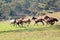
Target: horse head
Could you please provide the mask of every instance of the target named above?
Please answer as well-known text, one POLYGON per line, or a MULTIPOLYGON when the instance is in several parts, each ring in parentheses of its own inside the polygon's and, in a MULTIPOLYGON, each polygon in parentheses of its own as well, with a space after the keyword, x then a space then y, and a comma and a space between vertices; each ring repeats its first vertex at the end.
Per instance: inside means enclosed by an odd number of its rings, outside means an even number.
POLYGON ((58 22, 58 19, 57 18, 53 18, 54 21, 58 22))
POLYGON ((32 17, 32 20, 38 19, 36 17, 32 17))
POLYGON ((44 19, 50 19, 50 17, 49 16, 45 16, 44 19))

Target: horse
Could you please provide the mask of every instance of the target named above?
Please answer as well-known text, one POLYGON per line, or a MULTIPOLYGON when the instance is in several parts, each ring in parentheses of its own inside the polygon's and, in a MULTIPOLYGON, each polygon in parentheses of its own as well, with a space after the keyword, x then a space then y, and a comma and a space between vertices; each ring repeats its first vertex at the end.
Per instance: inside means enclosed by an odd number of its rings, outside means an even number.
MULTIPOLYGON (((23 18, 22 17, 22 22, 25 23, 26 23, 30 24, 31 20, 32 19, 27 18, 29 19, 23 18)), ((28 24, 28 26, 29 26, 29 25, 28 24)))
POLYGON ((35 17, 31 17, 33 18, 31 19, 35 21, 35 24, 34 25, 40 22, 44 25, 44 22, 42 21, 46 21, 44 19, 40 18, 39 19, 35 17))
POLYGON ((13 24, 15 24, 12 26, 16 26, 14 25, 18 26, 17 25, 20 26, 19 24, 21 24, 23 27, 23 23, 22 20, 18 19, 13 19, 11 20, 10 21, 10 25, 13 24))
POLYGON ((16 19, 11 19, 10 21, 10 25, 13 24, 15 25, 16 21, 16 19))
POLYGON ((57 18, 53 18, 48 16, 46 16, 43 18, 47 21, 44 21, 48 24, 54 25, 55 22, 58 22, 58 19, 57 18))

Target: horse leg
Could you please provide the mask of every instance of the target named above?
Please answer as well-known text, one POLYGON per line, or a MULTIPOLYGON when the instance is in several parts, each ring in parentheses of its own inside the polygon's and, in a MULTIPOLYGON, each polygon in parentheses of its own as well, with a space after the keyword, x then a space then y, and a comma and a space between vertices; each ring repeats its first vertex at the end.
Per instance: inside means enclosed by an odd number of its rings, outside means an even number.
POLYGON ((23 23, 21 23, 22 28, 23 27, 23 23))
POLYGON ((15 26, 15 23, 10 23, 11 27, 15 26))
POLYGON ((28 27, 30 24, 30 22, 28 22, 28 27))
POLYGON ((49 24, 49 22, 45 22, 48 24, 49 24))
POLYGON ((11 22, 10 24, 11 28, 13 26, 11 22))
POLYGON ((15 26, 15 23, 12 25, 15 26))
POLYGON ((37 25, 38 27, 38 22, 37 25))
POLYGON ((27 23, 27 26, 29 26, 29 23, 27 23))
POLYGON ((52 22, 49 24, 54 25, 54 23, 52 22))
POLYGON ((20 28, 19 22, 18 25, 20 28))
POLYGON ((45 22, 41 21, 43 25, 45 24, 43 23, 45 22))
POLYGON ((18 21, 15 25, 16 25, 16 27, 20 26, 18 21))
POLYGON ((47 22, 46 20, 46 24, 49 24, 48 20, 47 22))
POLYGON ((34 24, 35 27, 36 23, 38 27, 38 23, 36 21, 34 24))

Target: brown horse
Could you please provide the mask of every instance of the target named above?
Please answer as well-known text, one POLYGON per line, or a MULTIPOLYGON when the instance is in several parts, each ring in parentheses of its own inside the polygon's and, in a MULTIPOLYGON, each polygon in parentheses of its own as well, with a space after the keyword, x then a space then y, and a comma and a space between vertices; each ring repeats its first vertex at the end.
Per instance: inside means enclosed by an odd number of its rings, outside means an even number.
POLYGON ((16 23, 16 19, 11 19, 10 21, 10 25, 13 24, 14 24, 14 27, 16 23))
POLYGON ((48 16, 46 16, 43 18, 47 21, 44 21, 48 24, 51 24, 52 25, 56 22, 58 22, 58 19, 57 18, 53 18, 48 16))
POLYGON ((19 19, 20 20, 16 20, 16 24, 19 26, 21 25, 18 24, 21 24, 22 27, 23 25, 23 21, 19 19))
POLYGON ((18 26, 17 25, 20 26, 19 24, 23 25, 21 24, 23 24, 22 21, 23 20, 13 19, 11 20, 10 21, 10 25, 13 24, 15 24, 12 26, 16 26, 14 25, 18 26))
POLYGON ((42 21, 46 21, 44 19, 40 18, 39 19, 35 17, 31 17, 33 18, 31 19, 35 21, 35 24, 34 25, 40 22, 44 25, 44 22, 42 21))
MULTIPOLYGON (((23 23, 27 23, 30 24, 31 20, 32 19, 28 19, 24 18, 22 20, 23 23)), ((29 25, 28 24, 28 26, 29 26, 29 25)))
POLYGON ((21 18, 17 20, 16 19, 16 23, 19 27, 20 25, 18 24, 21 24, 22 27, 24 23, 26 23, 30 24, 31 20, 29 19, 27 19, 23 17, 21 18))

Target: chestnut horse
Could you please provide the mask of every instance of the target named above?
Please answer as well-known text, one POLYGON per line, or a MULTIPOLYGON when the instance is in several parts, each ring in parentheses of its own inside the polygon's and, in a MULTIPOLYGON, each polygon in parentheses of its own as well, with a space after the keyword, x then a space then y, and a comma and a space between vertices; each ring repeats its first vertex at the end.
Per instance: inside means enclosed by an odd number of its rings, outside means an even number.
MULTIPOLYGON (((22 18, 22 22, 25 23, 26 23, 30 24, 31 20, 32 19, 27 18, 26 20, 26 18, 22 18)), ((29 26, 29 25, 28 24, 28 26, 29 26)))
POLYGON ((31 17, 33 18, 31 19, 35 21, 35 24, 34 25, 40 22, 44 25, 44 22, 42 21, 46 21, 44 19, 40 18, 39 19, 35 17, 31 17))
POLYGON ((23 28, 23 21, 20 19, 18 19, 17 21, 16 19, 16 23, 19 27, 21 25, 19 25, 20 23, 23 28))
POLYGON ((19 25, 20 23, 23 27, 23 23, 22 20, 15 19, 11 19, 13 20, 10 20, 10 24, 14 24, 15 27, 15 25, 18 26, 16 25, 21 26, 19 25))
POLYGON ((56 22, 58 22, 58 19, 57 18, 53 18, 48 16, 46 16, 43 18, 47 21, 44 21, 48 24, 51 24, 52 25, 56 22))

